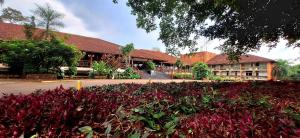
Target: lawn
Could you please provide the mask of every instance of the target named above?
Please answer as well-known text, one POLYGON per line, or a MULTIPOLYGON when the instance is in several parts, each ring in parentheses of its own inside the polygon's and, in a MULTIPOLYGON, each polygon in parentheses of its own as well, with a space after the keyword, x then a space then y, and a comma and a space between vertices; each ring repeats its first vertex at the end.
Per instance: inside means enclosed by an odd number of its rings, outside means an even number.
POLYGON ((269 82, 209 83, 187 82, 185 83, 171 83, 167 84, 155 83, 143 85, 137 84, 130 84, 108 85, 100 87, 93 87, 85 88, 80 91, 70 89, 58 88, 54 90, 43 92, 38 92, 28 95, 6 95, 0 98, 0 137, 18 137, 22 135, 25 137, 35 136, 48 137, 116 137, 129 137, 133 138, 146 137, 239 137, 300 137, 300 82, 269 82))

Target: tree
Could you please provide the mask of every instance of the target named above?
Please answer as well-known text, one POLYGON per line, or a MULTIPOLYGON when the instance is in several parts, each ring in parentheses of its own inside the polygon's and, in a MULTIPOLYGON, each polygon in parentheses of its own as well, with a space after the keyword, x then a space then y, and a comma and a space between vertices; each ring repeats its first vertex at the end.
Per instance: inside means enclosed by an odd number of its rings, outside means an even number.
POLYGON ((36 27, 35 21, 35 17, 33 16, 29 19, 31 20, 30 23, 25 23, 24 26, 24 31, 25 35, 28 40, 33 39, 33 37, 36 27))
POLYGON ((7 21, 11 23, 20 23, 26 21, 26 19, 21 12, 15 9, 8 7, 4 9, 3 8, 1 18, 3 21, 7 21))
POLYGON ((288 71, 288 77, 295 80, 300 80, 300 64, 295 65, 291 66, 290 67, 288 71))
POLYGON ((273 76, 277 77, 277 79, 286 79, 288 76, 289 64, 290 63, 286 60, 278 59, 280 60, 277 60, 275 65, 272 71, 273 76))
POLYGON ((179 59, 177 59, 175 63, 175 66, 180 69, 184 66, 182 61, 179 59))
MULTIPOLYGON (((218 47, 224 52, 228 54, 230 59, 238 59, 240 55, 260 48, 262 44, 267 43, 269 47, 275 47, 281 37, 289 42, 287 46, 291 46, 300 47, 300 42, 298 41, 300 38, 300 0, 214 0, 128 0, 127 4, 132 10, 132 14, 137 16, 137 26, 144 29, 149 32, 160 28, 160 34, 159 39, 165 44, 167 48, 176 46, 182 48, 186 47, 193 48, 200 36, 208 37, 210 39, 221 39, 226 41, 218 47)), ((116 4, 117 0, 113 0, 116 4)))
POLYGON ((207 64, 199 62, 197 63, 195 63, 192 68, 192 72, 196 80, 200 80, 206 78, 210 75, 210 70, 208 66, 207 65, 207 64))
POLYGON ((49 4, 44 5, 46 6, 36 5, 37 8, 33 11, 33 12, 35 16, 37 21, 38 21, 38 26, 46 28, 45 29, 45 38, 49 38, 50 35, 52 35, 51 32, 52 30, 56 30, 57 27, 64 27, 63 21, 62 23, 61 20, 64 16, 64 15, 58 12, 51 8, 49 4))
POLYGON ((61 67, 64 66, 68 66, 69 68, 73 68, 77 66, 80 59, 81 59, 82 55, 81 51, 74 46, 68 45, 61 41, 56 39, 51 39, 53 40, 47 41, 23 40, 1 41, 0 44, 0 48, 1 56, 3 63, 8 64, 10 68, 10 72, 15 74, 38 73, 55 73, 60 76, 62 76, 61 67))
POLYGON ((121 51, 122 51, 122 54, 125 60, 126 66, 127 67, 129 67, 130 63, 130 58, 131 54, 134 49, 134 45, 135 44, 131 43, 129 44, 128 44, 124 47, 123 47, 121 51))

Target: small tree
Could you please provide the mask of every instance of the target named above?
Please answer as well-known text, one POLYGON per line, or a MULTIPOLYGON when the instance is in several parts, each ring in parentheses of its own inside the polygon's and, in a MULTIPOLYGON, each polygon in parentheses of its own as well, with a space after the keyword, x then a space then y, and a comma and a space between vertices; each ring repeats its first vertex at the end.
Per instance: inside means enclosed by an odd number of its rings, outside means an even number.
POLYGON ((29 19, 31 20, 30 23, 25 23, 24 26, 24 33, 27 39, 29 40, 33 39, 34 34, 36 27, 35 21, 35 17, 33 16, 29 19))
POLYGON ((288 61, 287 60, 283 60, 279 59, 281 60, 277 60, 275 65, 272 71, 273 76, 277 77, 277 79, 286 79, 288 75, 289 65, 288 61))
POLYGON ((210 73, 210 70, 208 66, 207 65, 207 64, 199 62, 197 64, 196 62, 192 68, 192 72, 196 80, 200 80, 208 77, 210 73))
POLYGON ((129 44, 128 44, 124 47, 122 49, 122 54, 124 58, 126 66, 127 67, 129 67, 130 63, 130 58, 131 54, 134 49, 134 45, 135 44, 131 43, 129 44))
POLYGON ((20 23, 26 21, 26 19, 21 12, 15 9, 8 7, 4 9, 3 8, 1 18, 3 21, 7 21, 11 23, 20 23))
POLYGON ((183 62, 179 59, 177 59, 175 63, 175 66, 180 69, 183 67, 183 62))
POLYGON ((145 68, 147 71, 155 70, 155 63, 151 61, 148 61, 147 63, 146 61, 145 68))

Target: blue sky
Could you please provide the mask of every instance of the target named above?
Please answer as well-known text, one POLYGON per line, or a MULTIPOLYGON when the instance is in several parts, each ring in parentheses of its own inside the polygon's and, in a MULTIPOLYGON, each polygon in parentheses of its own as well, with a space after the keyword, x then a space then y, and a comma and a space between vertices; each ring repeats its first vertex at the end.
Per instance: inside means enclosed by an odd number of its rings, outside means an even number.
POLYGON ((147 34, 143 29, 139 29, 136 27, 135 16, 130 14, 130 8, 126 6, 126 2, 124 0, 120 0, 118 4, 114 4, 111 0, 89 0, 89 2, 82 1, 78 0, 75 3, 74 0, 65 0, 61 2, 77 16, 81 18, 82 20, 87 21, 86 26, 87 24, 87 29, 92 31, 97 32, 97 37, 106 40, 122 45, 129 43, 134 43, 136 48, 140 48, 151 49, 154 47, 159 47, 163 50, 164 48, 162 43, 157 40, 157 36, 158 32, 152 32, 147 34))
MULTIPOLYGON (((135 16, 130 14, 131 10, 126 5, 126 0, 119 0, 119 4, 115 4, 110 0, 6 0, 2 8, 9 6, 19 10, 28 16, 32 15, 31 10, 35 8, 35 4, 44 5, 42 4, 48 3, 56 10, 64 14, 65 16, 63 20, 65 27, 59 29, 59 31, 76 34, 99 38, 105 40, 121 45, 124 45, 130 43, 134 43, 137 49, 151 49, 154 47, 159 47, 163 52, 165 48, 161 41, 157 40, 159 33, 158 31, 147 33, 142 29, 138 29, 136 26, 135 16)), ((252 54, 273 59, 286 59, 292 62, 300 63, 300 59, 294 60, 300 57, 300 48, 294 49, 285 47, 285 41, 280 41, 277 48, 270 50, 266 47, 262 47, 259 51, 250 52, 252 54)), ((202 37, 198 42, 198 47, 203 47, 203 50, 219 53, 221 51, 214 49, 222 42, 218 40, 209 41, 202 37)), ((182 53, 186 53, 188 50, 182 50, 182 53)))

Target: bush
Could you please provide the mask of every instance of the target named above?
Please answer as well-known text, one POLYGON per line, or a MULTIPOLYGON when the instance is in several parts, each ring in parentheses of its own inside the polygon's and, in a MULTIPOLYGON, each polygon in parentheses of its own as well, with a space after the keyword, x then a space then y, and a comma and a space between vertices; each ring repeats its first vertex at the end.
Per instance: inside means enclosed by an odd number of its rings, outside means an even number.
POLYGON ((193 75, 188 73, 175 73, 174 76, 175 79, 193 79, 193 75))
POLYGON ((196 137, 214 137, 219 138, 228 137, 232 138, 249 137, 289 137, 293 138, 300 137, 300 120, 299 103, 300 105, 299 92, 300 86, 299 82, 271 82, 219 83, 190 82, 186 83, 151 83, 143 85, 137 84, 124 84, 101 86, 95 86, 83 89, 79 91, 72 89, 67 89, 59 88, 43 92, 39 91, 28 95, 3 95, 0 99, 0 137, 23 137, 28 138, 34 135, 38 137, 87 137, 93 135, 93 137, 129 137, 133 135, 137 135, 147 137, 185 137, 189 138, 196 137))
POLYGON ((108 65, 107 66, 105 62, 101 61, 97 62, 96 60, 95 63, 94 61, 92 65, 93 73, 94 71, 96 75, 104 76, 108 76, 111 72, 112 70, 108 65))
POLYGON ((194 77, 196 80, 200 80, 206 78, 210 75, 210 70, 208 66, 206 65, 208 64, 202 63, 195 63, 193 67, 192 68, 192 72, 194 76, 194 77))
POLYGON ((154 70, 155 70, 155 63, 151 61, 149 61, 145 63, 145 70, 149 71, 154 70))
POLYGON ((121 78, 124 79, 139 79, 142 77, 140 75, 135 72, 132 68, 128 68, 122 73, 121 74, 121 78))

